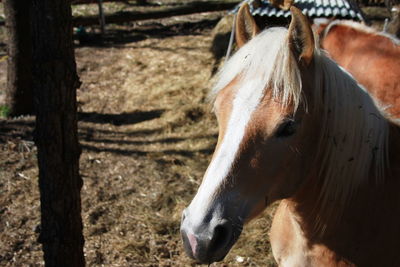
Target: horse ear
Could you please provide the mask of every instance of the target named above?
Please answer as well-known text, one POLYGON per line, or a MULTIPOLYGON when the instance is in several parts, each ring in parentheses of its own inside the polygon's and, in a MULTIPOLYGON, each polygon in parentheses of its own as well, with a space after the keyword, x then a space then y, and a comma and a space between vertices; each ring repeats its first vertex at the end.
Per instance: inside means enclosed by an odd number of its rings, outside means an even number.
POLYGON ((289 28, 289 44, 292 51, 299 61, 308 66, 311 63, 313 56, 315 44, 314 37, 312 30, 307 18, 302 13, 298 8, 292 6, 290 9, 292 17, 291 22, 289 28))
POLYGON ((236 42, 239 48, 243 46, 245 44, 252 38, 259 33, 259 29, 253 17, 250 13, 248 4, 244 3, 240 8, 238 11, 236 19, 236 32, 235 36, 236 38, 236 42))

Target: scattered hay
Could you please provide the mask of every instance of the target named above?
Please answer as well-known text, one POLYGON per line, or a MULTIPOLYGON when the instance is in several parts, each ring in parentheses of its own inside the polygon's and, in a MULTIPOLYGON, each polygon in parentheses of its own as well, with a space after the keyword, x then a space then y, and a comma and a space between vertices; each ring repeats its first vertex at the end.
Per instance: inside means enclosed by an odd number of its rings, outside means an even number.
MULTIPOLYGON (((210 51, 211 31, 209 27, 193 35, 179 35, 166 38, 150 38, 140 41, 106 47, 81 47, 76 49, 78 69, 82 85, 78 91, 79 111, 79 134, 83 152, 80 162, 80 170, 84 183, 82 190, 82 215, 84 223, 85 255, 88 266, 196 266, 183 252, 179 231, 181 212, 195 194, 214 149, 218 133, 217 124, 207 99, 212 68, 214 60, 210 51)), ((0 135, 0 175, 0 266, 43 266, 41 247, 36 241, 40 230, 39 198, 37 180, 36 152, 31 139, 34 118, 30 117, 14 120, 2 120, 1 128, 10 130, 0 135)), ((267 233, 270 222, 269 212, 245 228, 243 236, 224 262, 212 266, 264 266, 271 263, 267 233)))

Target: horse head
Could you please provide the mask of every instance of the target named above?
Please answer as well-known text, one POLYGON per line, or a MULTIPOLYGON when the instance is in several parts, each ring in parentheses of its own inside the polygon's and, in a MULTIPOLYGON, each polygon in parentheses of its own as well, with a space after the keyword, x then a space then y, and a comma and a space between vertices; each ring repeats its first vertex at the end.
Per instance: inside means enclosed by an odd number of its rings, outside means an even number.
POLYGON ((312 108, 312 103, 305 104, 303 99, 307 93, 306 88, 313 86, 309 80, 311 73, 308 69, 313 68, 314 40, 312 31, 307 19, 297 8, 291 6, 292 19, 288 30, 283 28, 270 29, 258 34, 258 29, 248 10, 248 5, 243 5, 238 12, 236 38, 239 49, 222 70, 214 90, 215 97, 214 109, 219 125, 219 134, 218 141, 214 154, 198 191, 191 203, 183 212, 181 227, 181 232, 185 249, 188 255, 204 264, 222 260, 238 238, 245 222, 256 216, 267 206, 276 200, 288 197, 294 194, 303 181, 304 174, 310 172, 311 166, 309 158, 304 152, 313 150, 317 136, 306 125, 312 123, 315 118, 307 113, 307 108, 312 108))

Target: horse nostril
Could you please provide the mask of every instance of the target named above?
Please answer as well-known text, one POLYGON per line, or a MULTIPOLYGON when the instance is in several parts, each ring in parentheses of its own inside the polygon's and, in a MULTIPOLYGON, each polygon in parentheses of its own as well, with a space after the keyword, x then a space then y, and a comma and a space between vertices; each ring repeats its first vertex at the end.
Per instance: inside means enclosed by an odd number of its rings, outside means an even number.
POLYGON ((185 208, 182 213, 181 220, 182 223, 186 217, 186 214, 187 212, 185 208))
POLYGON ((210 244, 210 249, 216 251, 226 246, 229 241, 230 241, 231 237, 231 228, 229 224, 228 223, 224 223, 216 226, 214 229, 213 235, 210 244))

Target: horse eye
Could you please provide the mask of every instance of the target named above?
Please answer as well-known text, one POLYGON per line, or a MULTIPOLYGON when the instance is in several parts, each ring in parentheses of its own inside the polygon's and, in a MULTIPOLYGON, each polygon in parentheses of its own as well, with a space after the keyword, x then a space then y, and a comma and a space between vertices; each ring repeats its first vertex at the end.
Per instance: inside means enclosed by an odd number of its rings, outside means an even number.
POLYGON ((287 120, 279 126, 276 132, 275 136, 279 138, 286 137, 288 137, 294 134, 296 130, 296 124, 294 120, 287 120))

